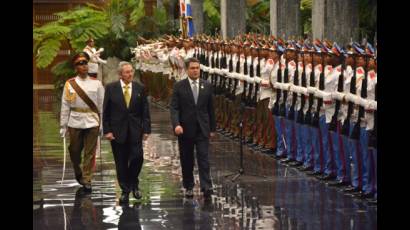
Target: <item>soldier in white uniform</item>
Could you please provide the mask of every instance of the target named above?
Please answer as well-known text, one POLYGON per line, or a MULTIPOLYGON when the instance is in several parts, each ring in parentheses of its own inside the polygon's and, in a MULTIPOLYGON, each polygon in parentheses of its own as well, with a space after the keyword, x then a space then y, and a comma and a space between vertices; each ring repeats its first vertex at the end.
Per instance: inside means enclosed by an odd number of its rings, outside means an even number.
POLYGON ((107 61, 100 58, 100 54, 105 50, 102 48, 101 48, 97 51, 95 47, 94 46, 94 40, 93 38, 89 38, 86 43, 87 43, 86 47, 82 50, 85 52, 89 55, 90 59, 88 65, 88 75, 92 77, 97 77, 98 69, 99 65, 97 64, 101 63, 106 65, 107 61))
POLYGON ((76 179, 84 188, 84 192, 91 192, 91 182, 93 174, 93 168, 95 160, 95 156, 97 141, 101 128, 101 115, 104 93, 104 89, 100 81, 88 75, 88 65, 89 57, 86 52, 81 52, 73 57, 72 61, 78 75, 66 81, 62 97, 60 124, 60 136, 65 137, 68 131, 70 139, 69 150, 70 156, 73 166, 76 179), (84 101, 74 86, 81 88, 89 100, 88 104, 84 101), (94 103, 94 109, 89 106, 90 102, 94 103), (81 153, 84 149, 84 154, 82 158, 81 153))

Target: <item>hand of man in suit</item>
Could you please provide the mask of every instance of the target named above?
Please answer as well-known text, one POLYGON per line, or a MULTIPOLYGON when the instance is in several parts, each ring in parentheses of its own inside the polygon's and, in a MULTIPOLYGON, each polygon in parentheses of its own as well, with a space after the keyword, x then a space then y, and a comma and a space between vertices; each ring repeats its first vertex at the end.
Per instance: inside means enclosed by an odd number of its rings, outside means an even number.
POLYGON ((112 132, 108 132, 110 133, 105 134, 105 138, 111 141, 116 139, 114 138, 116 137, 114 137, 112 132))
POLYGON ((210 132, 210 137, 212 140, 215 136, 216 135, 215 132, 210 132))
POLYGON ((183 130, 182 126, 179 125, 175 127, 175 131, 174 129, 176 135, 179 136, 181 134, 183 134, 183 130))

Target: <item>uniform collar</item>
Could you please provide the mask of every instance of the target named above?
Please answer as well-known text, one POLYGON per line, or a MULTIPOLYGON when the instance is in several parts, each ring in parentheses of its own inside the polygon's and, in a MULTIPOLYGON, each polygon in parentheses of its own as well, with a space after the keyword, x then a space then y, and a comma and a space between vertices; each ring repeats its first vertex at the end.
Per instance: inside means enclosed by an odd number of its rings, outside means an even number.
POLYGON ((88 77, 88 74, 86 78, 81 78, 78 74, 76 77, 77 80, 82 81, 86 81, 90 79, 89 75, 88 77))

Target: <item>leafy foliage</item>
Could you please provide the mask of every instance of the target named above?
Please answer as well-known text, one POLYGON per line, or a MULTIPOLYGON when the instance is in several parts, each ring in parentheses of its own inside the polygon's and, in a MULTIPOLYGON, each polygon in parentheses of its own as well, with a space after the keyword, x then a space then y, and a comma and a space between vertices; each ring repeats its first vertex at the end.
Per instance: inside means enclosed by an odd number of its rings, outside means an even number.
POLYGON ((220 29, 219 28, 221 27, 220 22, 220 1, 214 0, 204 0, 203 5, 203 9, 205 13, 204 18, 204 33, 209 35, 210 34, 215 34, 215 31, 220 29))
POLYGON ((302 0, 301 3, 300 11, 301 13, 301 20, 303 28, 303 33, 310 34, 312 33, 312 0, 302 0))
POLYGON ((247 7, 246 14, 246 32, 269 34, 270 32, 270 1, 268 0, 261 0, 256 3, 252 5, 247 7))

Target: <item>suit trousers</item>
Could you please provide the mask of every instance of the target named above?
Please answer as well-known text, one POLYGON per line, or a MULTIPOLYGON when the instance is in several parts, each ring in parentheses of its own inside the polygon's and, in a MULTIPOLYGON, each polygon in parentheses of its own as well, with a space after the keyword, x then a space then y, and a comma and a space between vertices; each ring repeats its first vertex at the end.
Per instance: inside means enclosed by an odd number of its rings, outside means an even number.
POLYGON ((139 181, 138 177, 143 165, 143 158, 142 143, 138 143, 132 142, 128 140, 124 143, 119 143, 114 140, 111 143, 112 148, 116 167, 117 179, 121 189, 123 193, 128 193, 134 190, 138 190, 139 181))
POLYGON ((209 137, 205 137, 202 133, 198 123, 197 126, 197 130, 196 134, 194 138, 188 138, 180 136, 178 137, 178 141, 180 152, 180 160, 182 169, 183 179, 183 187, 187 189, 191 189, 195 186, 193 174, 194 164, 194 147, 196 150, 196 155, 199 174, 200 183, 201 191, 205 191, 212 188, 212 183, 210 177, 210 167, 208 158, 209 146, 209 137))

